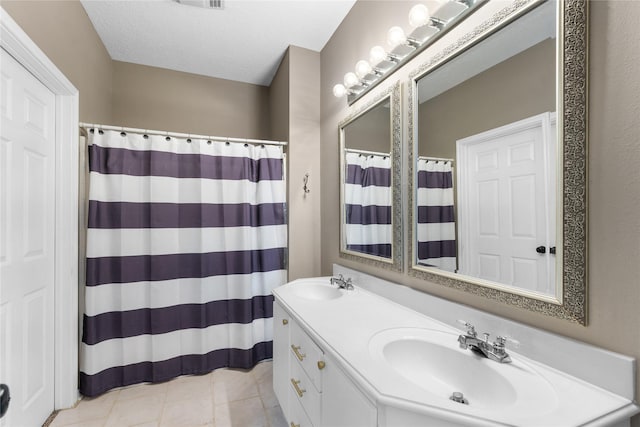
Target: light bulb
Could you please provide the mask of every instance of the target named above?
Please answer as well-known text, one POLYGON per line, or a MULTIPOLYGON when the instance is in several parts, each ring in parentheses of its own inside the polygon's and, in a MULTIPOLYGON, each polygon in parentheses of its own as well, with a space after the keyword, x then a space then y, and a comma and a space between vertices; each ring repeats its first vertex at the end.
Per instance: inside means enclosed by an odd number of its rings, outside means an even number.
POLYGON ((350 88, 360 82, 359 81, 359 80, 355 73, 351 72, 349 72, 345 74, 344 79, 344 85, 346 88, 350 88))
POLYGON ((378 64, 387 58, 387 54, 383 47, 379 46, 374 46, 370 51, 370 63, 374 65, 378 64))
POLYGON ((370 64, 365 60, 361 60, 356 63, 355 70, 356 74, 359 78, 363 78, 367 75, 372 71, 372 68, 370 64))
POLYGON ((398 26, 394 26, 389 29, 387 36, 387 43, 393 48, 399 45, 404 43, 406 40, 406 36, 402 28, 398 26))
POLYGON ((411 26, 415 28, 426 25, 430 22, 430 16, 428 8, 422 4, 417 4, 412 7, 409 13, 409 22, 411 26))
POLYGON ((340 84, 336 84, 333 88, 333 92, 334 96, 340 98, 344 96, 346 94, 347 90, 344 85, 340 84))

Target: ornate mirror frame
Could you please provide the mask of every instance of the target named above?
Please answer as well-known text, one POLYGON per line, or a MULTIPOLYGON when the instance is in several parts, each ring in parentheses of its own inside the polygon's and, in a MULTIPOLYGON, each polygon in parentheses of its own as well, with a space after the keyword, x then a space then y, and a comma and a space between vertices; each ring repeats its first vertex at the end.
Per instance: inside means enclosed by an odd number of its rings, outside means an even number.
POLYGON ((587 104, 588 86, 587 82, 588 52, 588 0, 559 0, 558 19, 559 23, 558 72, 562 74, 558 81, 558 127, 561 131, 562 148, 558 182, 562 190, 561 203, 558 207, 559 236, 563 240, 557 263, 563 267, 557 269, 556 282, 562 284, 562 292, 557 301, 544 300, 474 283, 454 276, 460 276, 432 268, 416 266, 414 242, 414 205, 415 193, 414 182, 416 147, 417 81, 430 71, 443 64, 464 50, 478 43, 495 31, 542 2, 542 0, 516 0, 445 49, 431 58, 410 74, 409 122, 409 243, 410 275, 425 280, 536 312, 586 325, 587 321, 587 104))
POLYGON ((402 210, 402 192, 401 185, 402 181, 401 136, 401 97, 400 82, 396 82, 394 85, 380 93, 362 106, 350 112, 348 116, 339 123, 340 188, 340 243, 339 254, 341 258, 362 263, 371 266, 396 271, 403 271, 402 210), (392 170, 392 257, 388 259, 347 250, 344 246, 344 193, 345 171, 344 157, 345 141, 344 128, 351 123, 369 111, 387 100, 390 104, 390 147, 392 170))

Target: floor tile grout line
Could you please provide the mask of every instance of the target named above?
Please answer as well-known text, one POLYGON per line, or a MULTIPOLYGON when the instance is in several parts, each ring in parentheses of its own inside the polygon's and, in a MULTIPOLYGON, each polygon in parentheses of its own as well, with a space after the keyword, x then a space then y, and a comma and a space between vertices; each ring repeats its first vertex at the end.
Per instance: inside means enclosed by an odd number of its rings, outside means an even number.
MULTIPOLYGON (((267 412, 273 408, 265 403, 269 397, 268 382, 265 378, 272 367, 265 365, 273 363, 269 360, 260 363, 250 370, 228 369, 229 371, 238 373, 243 381, 248 381, 251 385, 246 389, 251 390, 248 395, 243 395, 221 403, 228 406, 230 403, 246 401, 252 399, 259 398, 264 423, 270 427, 272 423, 267 412)), ((122 391, 129 388, 122 388, 113 390, 91 400, 106 399, 107 395, 114 394, 108 398, 112 401, 108 404, 108 409, 104 415, 98 418, 90 417, 86 419, 72 421, 70 423, 61 424, 60 427, 89 422, 97 422, 104 427, 110 423, 112 419, 118 415, 119 403, 131 401, 131 397, 120 400, 122 391)), ((152 382, 132 386, 144 388, 132 399, 138 399, 153 396, 158 396, 161 403, 161 408, 156 419, 144 422, 141 424, 156 422, 161 425, 166 412, 166 408, 169 401, 169 394, 170 388, 169 384, 161 391, 154 390, 152 394, 150 387, 155 386, 152 382)), ((205 383, 210 394, 211 413, 206 418, 207 422, 215 424, 216 420, 216 412, 215 387, 216 381, 215 374, 219 369, 204 375, 209 377, 205 383)), ((82 397, 74 408, 59 411, 50 422, 51 424, 62 413, 67 411, 71 412, 79 410, 91 401, 82 397)), ((189 376, 179 377, 185 379, 181 384, 189 384, 189 376)), ((74 415, 69 417, 73 419, 74 415)))

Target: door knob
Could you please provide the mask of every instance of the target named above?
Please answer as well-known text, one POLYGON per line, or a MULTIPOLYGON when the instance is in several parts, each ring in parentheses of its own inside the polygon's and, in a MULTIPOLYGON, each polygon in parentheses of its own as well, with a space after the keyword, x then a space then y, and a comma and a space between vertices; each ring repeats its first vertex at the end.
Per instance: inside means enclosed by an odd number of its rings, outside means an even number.
POLYGON ((5 384, 0 384, 0 418, 2 418, 8 410, 10 398, 10 392, 9 387, 5 384))
POLYGON ((550 254, 556 254, 556 248, 554 245, 552 248, 551 246, 549 250, 550 254))
POLYGON ((546 253, 546 247, 544 246, 539 246, 536 248, 536 252, 542 254, 546 253))

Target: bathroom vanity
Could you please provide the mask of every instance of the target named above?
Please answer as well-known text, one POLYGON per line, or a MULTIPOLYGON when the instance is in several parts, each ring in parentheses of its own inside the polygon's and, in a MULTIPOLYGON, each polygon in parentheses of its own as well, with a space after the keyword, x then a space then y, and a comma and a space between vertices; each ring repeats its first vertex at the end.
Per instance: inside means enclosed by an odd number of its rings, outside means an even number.
MULTIPOLYGON (((610 391, 513 351, 508 338, 506 348, 511 362, 503 363, 483 357, 461 346, 458 339, 467 335, 462 325, 458 329, 364 289, 355 279, 355 289, 346 290, 330 283, 330 277, 295 280, 274 290, 274 389, 288 423, 294 426, 487 426, 507 425, 532 426, 628 426, 630 417, 640 411, 631 398, 610 391)), ((478 329, 478 334, 488 331, 492 335, 487 342, 496 340, 495 332, 478 329)))

